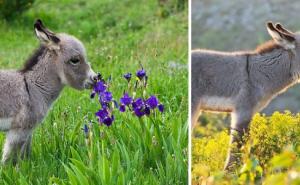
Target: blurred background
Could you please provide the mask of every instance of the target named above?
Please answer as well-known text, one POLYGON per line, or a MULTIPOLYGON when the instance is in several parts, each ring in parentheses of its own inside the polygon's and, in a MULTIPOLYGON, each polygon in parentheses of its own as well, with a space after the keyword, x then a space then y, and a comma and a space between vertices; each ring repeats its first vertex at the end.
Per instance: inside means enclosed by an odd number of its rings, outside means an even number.
MULTIPOLYGON (((248 50, 252 50, 256 48, 256 46, 271 39, 267 32, 265 25, 267 21, 280 22, 287 28, 295 32, 300 30, 299 11, 300 13, 300 1, 294 0, 284 1, 286 0, 254 0, 248 1, 232 0, 228 1, 218 0, 192 0, 192 48, 202 48, 225 51, 248 50)), ((296 85, 283 94, 274 99, 262 112, 269 115, 276 111, 290 110, 291 112, 295 113, 300 111, 300 86, 296 85)))

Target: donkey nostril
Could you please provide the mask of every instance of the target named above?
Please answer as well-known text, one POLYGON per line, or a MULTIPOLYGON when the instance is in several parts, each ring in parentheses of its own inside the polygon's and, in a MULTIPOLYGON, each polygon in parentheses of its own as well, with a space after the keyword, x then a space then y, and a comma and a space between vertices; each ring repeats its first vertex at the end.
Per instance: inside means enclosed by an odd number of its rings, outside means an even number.
POLYGON ((96 82, 98 78, 97 76, 92 76, 91 79, 92 81, 96 82))

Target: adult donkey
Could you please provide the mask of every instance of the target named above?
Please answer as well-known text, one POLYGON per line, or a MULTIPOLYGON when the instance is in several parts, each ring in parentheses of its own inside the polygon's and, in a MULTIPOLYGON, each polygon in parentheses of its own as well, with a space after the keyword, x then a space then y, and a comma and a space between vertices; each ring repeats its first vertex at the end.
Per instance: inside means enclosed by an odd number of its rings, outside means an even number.
POLYGON ((258 47, 255 51, 246 52, 234 52, 230 53, 204 50, 196 50, 192 51, 192 125, 196 124, 201 111, 206 111, 227 112, 231 113, 231 119, 230 144, 237 142, 237 151, 230 147, 225 165, 226 170, 232 169, 234 165, 240 159, 239 150, 244 142, 242 138, 244 134, 248 132, 249 124, 254 114, 262 109, 275 97, 280 93, 284 92, 287 88, 298 82, 300 78, 300 34, 294 33, 286 29, 279 23, 274 26, 272 22, 267 22, 267 28, 268 32, 273 39, 270 41, 258 47))
POLYGON ((32 56, 27 61, 22 69, 18 70, 0 70, 0 129, 7 132, 6 138, 3 150, 2 160, 3 164, 11 158, 15 162, 17 154, 24 158, 29 153, 32 131, 37 124, 42 121, 51 105, 58 97, 64 86, 68 85, 76 89, 81 90, 85 88, 90 88, 96 80, 97 76, 90 66, 87 60, 84 46, 79 40, 72 36, 63 33, 59 34, 55 34, 44 27, 41 20, 37 20, 34 25, 34 29, 37 37, 40 41, 40 46, 32 56))

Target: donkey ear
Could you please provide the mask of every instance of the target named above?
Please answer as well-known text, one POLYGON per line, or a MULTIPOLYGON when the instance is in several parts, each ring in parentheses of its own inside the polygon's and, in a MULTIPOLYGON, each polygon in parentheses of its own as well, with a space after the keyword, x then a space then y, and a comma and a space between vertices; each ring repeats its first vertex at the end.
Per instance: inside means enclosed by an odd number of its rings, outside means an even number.
POLYGON ((294 49, 295 47, 295 39, 294 34, 291 34, 280 30, 274 27, 273 23, 272 22, 268 22, 267 24, 267 28, 268 32, 275 42, 280 45, 286 49, 294 49))
POLYGON ((57 45, 60 41, 60 39, 51 31, 44 27, 44 26, 41 20, 39 19, 35 21, 34 28, 36 35, 40 41, 44 44, 49 45, 47 46, 52 46, 57 45))
POLYGON ((280 23, 276 23, 275 28, 280 31, 289 35, 294 36, 294 33, 283 27, 280 23))

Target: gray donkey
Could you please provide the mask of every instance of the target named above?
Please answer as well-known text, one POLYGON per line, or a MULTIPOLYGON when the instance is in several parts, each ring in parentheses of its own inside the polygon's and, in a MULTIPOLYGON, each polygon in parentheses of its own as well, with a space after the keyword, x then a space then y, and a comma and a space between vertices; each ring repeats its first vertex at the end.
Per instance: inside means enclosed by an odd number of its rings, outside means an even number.
POLYGON ((267 22, 267 28, 268 32, 273 39, 259 46, 255 51, 235 52, 231 53, 205 50, 196 50, 192 51, 192 120, 193 127, 197 122, 201 111, 227 112, 231 113, 230 144, 236 142, 237 148, 230 147, 225 165, 225 170, 229 170, 234 169, 235 164, 239 162, 240 158, 240 149, 244 141, 242 136, 248 132, 249 124, 254 114, 262 110, 274 97, 283 92, 289 87, 297 83, 300 79, 300 34, 294 33, 286 29, 279 23, 274 26, 272 22, 267 22))
POLYGON ((82 43, 74 37, 63 33, 59 34, 55 34, 44 27, 40 19, 34 25, 34 29, 37 37, 40 41, 40 46, 35 52, 27 61, 22 69, 18 70, 0 70, 0 129, 7 132, 2 157, 2 164, 11 159, 15 162, 18 155, 22 158, 28 156, 30 149, 32 132, 35 126, 43 120, 52 104, 58 97, 64 86, 67 85, 79 90, 92 87, 97 78, 97 76, 87 61, 85 49, 82 43))

